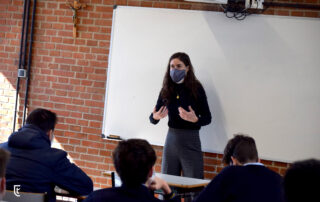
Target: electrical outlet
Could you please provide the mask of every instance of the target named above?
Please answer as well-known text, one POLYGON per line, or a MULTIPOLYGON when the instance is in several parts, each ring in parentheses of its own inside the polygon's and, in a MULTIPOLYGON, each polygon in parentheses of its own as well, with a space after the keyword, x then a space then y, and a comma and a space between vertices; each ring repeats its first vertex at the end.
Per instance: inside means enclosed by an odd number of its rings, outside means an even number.
POLYGON ((250 0, 252 1, 251 6, 250 8, 255 9, 263 9, 263 4, 264 0, 250 0))

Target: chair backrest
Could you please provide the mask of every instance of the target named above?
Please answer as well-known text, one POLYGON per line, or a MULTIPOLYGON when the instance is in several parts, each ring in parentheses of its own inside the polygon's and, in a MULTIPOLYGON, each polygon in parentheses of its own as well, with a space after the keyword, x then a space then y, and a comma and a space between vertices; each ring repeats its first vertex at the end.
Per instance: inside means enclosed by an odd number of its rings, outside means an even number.
POLYGON ((46 202, 46 194, 44 193, 39 193, 23 192, 19 192, 19 198, 13 191, 7 190, 6 189, 5 197, 4 195, 3 201, 10 202, 46 202))
POLYGON ((122 184, 122 182, 119 175, 115 172, 111 172, 111 175, 112 187, 120 187, 122 184))

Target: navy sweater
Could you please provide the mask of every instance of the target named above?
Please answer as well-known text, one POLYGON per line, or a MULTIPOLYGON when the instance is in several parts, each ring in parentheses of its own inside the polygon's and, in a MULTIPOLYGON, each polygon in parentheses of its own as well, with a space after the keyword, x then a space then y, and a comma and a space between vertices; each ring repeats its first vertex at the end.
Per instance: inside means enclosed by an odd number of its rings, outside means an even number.
POLYGON ((210 201, 219 202, 284 202, 284 194, 282 184, 282 179, 280 175, 270 170, 264 166, 258 165, 248 165, 246 166, 229 166, 223 169, 210 183, 199 195, 195 202, 212 202, 210 201))
POLYGON ((51 148, 51 144, 48 135, 39 128, 33 125, 26 124, 26 125, 10 136, 8 142, 1 144, 0 147, 5 149, 11 152, 11 156, 7 166, 6 175, 7 190, 13 190, 14 185, 20 185, 20 191, 29 192, 42 193, 47 192, 50 201, 55 201, 54 187, 57 185, 61 188, 77 195, 88 195, 93 189, 93 184, 91 179, 79 168, 67 159, 67 153, 64 151, 59 149, 51 148))
MULTIPOLYGON (((200 84, 198 88, 198 93, 197 100, 192 97, 190 91, 184 87, 184 83, 180 84, 174 84, 175 92, 176 95, 168 103, 166 100, 162 99, 160 95, 159 95, 156 106, 157 111, 163 106, 167 106, 168 110, 168 118, 169 116, 168 126, 172 128, 180 129, 184 129, 199 130, 201 126, 208 125, 211 121, 211 113, 208 105, 206 93, 200 84), (182 107, 187 111, 189 111, 189 106, 191 106, 198 118, 198 122, 194 123, 187 121, 183 120, 179 115, 178 107, 182 107)), ((151 123, 156 124, 160 121, 153 119, 152 112, 149 118, 151 123)))

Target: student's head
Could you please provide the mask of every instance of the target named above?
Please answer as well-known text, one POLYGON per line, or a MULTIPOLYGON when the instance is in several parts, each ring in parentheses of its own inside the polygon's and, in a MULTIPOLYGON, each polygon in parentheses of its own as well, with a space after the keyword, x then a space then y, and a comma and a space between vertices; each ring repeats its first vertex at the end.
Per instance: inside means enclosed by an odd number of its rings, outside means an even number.
POLYGON ((287 199, 287 202, 317 201, 319 188, 320 178, 320 160, 312 159, 307 160, 294 162, 288 169, 284 177, 284 188, 287 199))
POLYGON ((6 166, 9 159, 9 153, 6 151, 0 148, 0 202, 5 193, 6 187, 6 183, 5 183, 6 181, 5 176, 6 166))
POLYGON ((45 109, 39 108, 37 108, 30 113, 27 118, 26 123, 34 125, 38 127, 45 132, 50 136, 50 140, 52 138, 54 129, 57 122, 57 117, 55 113, 45 109))
POLYGON ((115 168, 121 179, 123 183, 129 186, 137 186, 146 182, 148 178, 152 176, 153 165, 155 164, 156 160, 156 155, 154 150, 151 146, 146 140, 138 139, 131 139, 127 140, 120 141, 113 153, 113 159, 115 168))
POLYGON ((196 77, 194 73, 194 69, 189 56, 185 53, 181 52, 177 52, 172 55, 169 59, 166 72, 164 77, 162 91, 162 97, 170 100, 171 92, 172 94, 174 84, 177 83, 184 83, 185 86, 191 90, 192 96, 196 97, 197 93, 197 88, 199 84, 199 82, 196 77))
POLYGON ((240 134, 235 134, 233 138, 229 140, 224 150, 223 162, 230 165, 240 165, 251 162, 258 162, 258 154, 256 146, 255 141, 253 138, 246 135, 240 134))

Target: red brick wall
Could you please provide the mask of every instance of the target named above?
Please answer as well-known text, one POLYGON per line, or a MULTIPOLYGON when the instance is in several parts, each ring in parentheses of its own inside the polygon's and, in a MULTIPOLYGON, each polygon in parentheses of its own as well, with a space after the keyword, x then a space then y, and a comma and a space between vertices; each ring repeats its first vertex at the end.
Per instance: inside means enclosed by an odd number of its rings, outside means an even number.
MULTIPOLYGON (((111 184, 102 175, 103 170, 113 170, 111 154, 116 145, 115 141, 102 140, 100 136, 102 127, 106 78, 112 21, 113 4, 121 5, 180 9, 209 10, 216 11, 220 10, 218 5, 185 2, 181 0, 154 1, 150 0, 143 1, 139 0, 80 0, 88 5, 85 9, 78 12, 79 19, 78 28, 78 38, 74 39, 72 35, 72 12, 65 4, 66 0, 38 0, 37 4, 33 50, 32 65, 28 110, 41 107, 55 111, 59 117, 59 123, 55 132, 57 140, 70 155, 77 165, 81 166, 93 179, 96 187, 104 187, 111 184)), ((23 0, 0 0, 0 138, 0 142, 6 141, 7 137, 11 133, 14 106, 15 92, 21 29, 23 4, 23 0)), ((223 167, 221 160, 221 154, 204 153, 205 169, 205 178, 213 178, 223 167)), ((264 12, 268 14, 315 17, 320 17, 320 11, 283 8, 270 8, 264 12)), ((263 161, 268 166, 275 171, 283 174, 288 166, 286 163, 263 161)), ((19 111, 18 116, 21 124, 21 115, 25 84, 22 79, 22 88, 19 99, 19 111)), ((155 146, 159 158, 155 170, 160 171, 162 147, 155 146)), ((308 3, 320 5, 320 0, 293 0, 291 2, 308 3)), ((285 0, 281 2, 290 2, 289 0, 285 0)))

